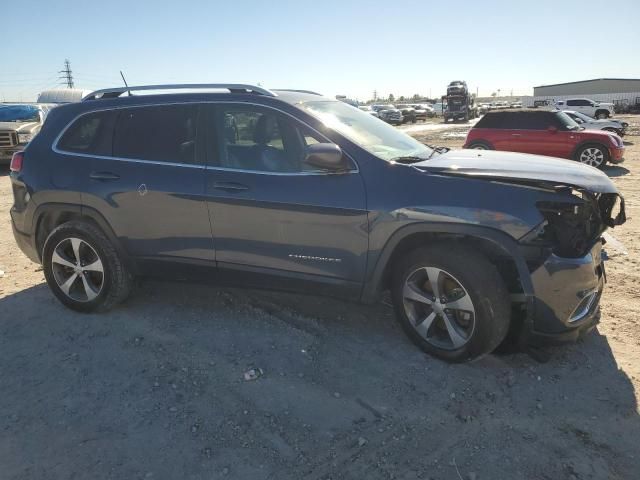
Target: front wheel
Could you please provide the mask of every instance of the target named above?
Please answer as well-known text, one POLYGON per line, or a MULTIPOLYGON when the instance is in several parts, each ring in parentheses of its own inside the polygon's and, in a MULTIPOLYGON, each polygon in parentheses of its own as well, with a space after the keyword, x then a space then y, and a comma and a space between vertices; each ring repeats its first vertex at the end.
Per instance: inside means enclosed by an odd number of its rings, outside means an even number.
POLYGON ((43 249, 42 260, 46 281, 54 294, 65 306, 81 312, 106 311, 125 299, 132 288, 133 279, 117 251, 102 231, 94 225, 85 222, 71 221, 56 227, 47 238, 43 249))
POLYGON ((580 148, 576 154, 576 159, 582 163, 597 168, 601 168, 605 166, 609 158, 609 153, 607 148, 597 144, 591 144, 580 148))
POLYGON ((504 282, 494 265, 484 256, 470 249, 456 245, 435 244, 412 251, 395 267, 392 283, 392 297, 397 318, 410 339, 427 353, 448 361, 461 362, 476 359, 493 351, 503 340, 508 332, 510 321, 510 305, 509 294, 504 282))
POLYGON ((597 112, 596 113, 596 119, 605 119, 609 117, 609 113, 606 111, 599 111, 597 112))

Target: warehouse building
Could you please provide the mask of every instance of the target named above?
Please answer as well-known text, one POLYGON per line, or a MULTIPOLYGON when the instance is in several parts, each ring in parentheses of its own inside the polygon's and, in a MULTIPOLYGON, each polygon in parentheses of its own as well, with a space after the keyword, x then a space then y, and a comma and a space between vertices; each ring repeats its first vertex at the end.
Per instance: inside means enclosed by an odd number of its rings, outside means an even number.
POLYGON ((538 97, 549 96, 571 96, 586 95, 631 93, 640 92, 640 79, 599 78, 601 79, 596 79, 541 86, 534 87, 534 96, 538 97))
POLYGON ((536 106, 545 101, 552 105, 555 101, 573 98, 587 98, 597 102, 610 102, 617 106, 640 104, 640 79, 601 78, 597 79, 539 86, 534 87, 534 95, 530 97, 526 96, 520 98, 524 106, 536 106))

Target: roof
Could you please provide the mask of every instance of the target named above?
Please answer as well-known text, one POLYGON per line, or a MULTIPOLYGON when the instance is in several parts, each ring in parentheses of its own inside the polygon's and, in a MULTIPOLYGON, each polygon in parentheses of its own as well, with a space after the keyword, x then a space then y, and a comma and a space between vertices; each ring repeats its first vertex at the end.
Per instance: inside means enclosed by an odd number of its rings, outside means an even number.
POLYGON ((541 85, 533 87, 534 88, 551 87, 556 86, 571 85, 590 82, 599 81, 635 81, 640 82, 640 79, 618 78, 597 78, 595 79, 584 80, 578 81, 561 83, 545 85, 541 85))

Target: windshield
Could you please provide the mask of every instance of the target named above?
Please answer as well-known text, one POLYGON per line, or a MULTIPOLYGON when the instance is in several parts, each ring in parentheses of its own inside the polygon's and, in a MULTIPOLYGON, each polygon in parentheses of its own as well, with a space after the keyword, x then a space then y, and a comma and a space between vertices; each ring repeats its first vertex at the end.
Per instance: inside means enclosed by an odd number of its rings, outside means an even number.
POLYGON ((16 122, 39 121, 39 109, 36 107, 28 105, 0 105, 0 122, 16 122))
POLYGON ((567 114, 563 112, 556 112, 557 117, 560 121, 567 129, 572 130, 574 129, 581 128, 580 125, 567 114))
POLYGON ((351 108, 339 102, 329 101, 318 101, 304 104, 305 110, 318 119, 326 126, 343 135, 369 152, 387 161, 400 157, 413 157, 426 158, 432 153, 431 149, 404 133, 372 116, 356 109, 351 108))
POLYGON ((584 122, 588 122, 587 123, 592 121, 594 120, 590 117, 586 115, 579 112, 573 112, 572 116, 580 119, 584 122))

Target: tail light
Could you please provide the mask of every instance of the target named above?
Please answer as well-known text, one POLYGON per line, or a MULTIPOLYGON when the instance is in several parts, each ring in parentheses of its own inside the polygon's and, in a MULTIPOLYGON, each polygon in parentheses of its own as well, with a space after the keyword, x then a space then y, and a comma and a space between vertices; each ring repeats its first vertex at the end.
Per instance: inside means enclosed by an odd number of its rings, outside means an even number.
POLYGON ((13 154, 10 165, 10 170, 13 172, 20 172, 22 168, 24 157, 24 151, 18 151, 13 154))

